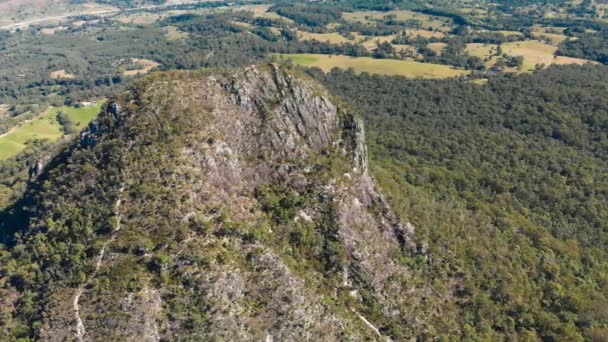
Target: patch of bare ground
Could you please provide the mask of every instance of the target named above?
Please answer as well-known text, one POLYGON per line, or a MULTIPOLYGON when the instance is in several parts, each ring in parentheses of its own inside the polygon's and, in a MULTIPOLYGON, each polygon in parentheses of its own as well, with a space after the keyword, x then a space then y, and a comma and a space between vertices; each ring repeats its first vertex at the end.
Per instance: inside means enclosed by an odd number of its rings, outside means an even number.
POLYGON ((161 64, 151 60, 138 58, 132 58, 130 62, 138 64, 142 67, 139 69, 131 70, 127 70, 123 72, 124 77, 125 76, 134 76, 148 73, 153 69, 159 66, 161 64))
POLYGON ((60 27, 44 28, 40 29, 40 33, 46 35, 53 35, 58 32, 61 31, 63 31, 67 29, 67 27, 61 26, 60 27))
POLYGON ((73 79, 75 76, 72 74, 67 72, 63 69, 59 70, 57 70, 50 73, 50 77, 54 79, 73 79))

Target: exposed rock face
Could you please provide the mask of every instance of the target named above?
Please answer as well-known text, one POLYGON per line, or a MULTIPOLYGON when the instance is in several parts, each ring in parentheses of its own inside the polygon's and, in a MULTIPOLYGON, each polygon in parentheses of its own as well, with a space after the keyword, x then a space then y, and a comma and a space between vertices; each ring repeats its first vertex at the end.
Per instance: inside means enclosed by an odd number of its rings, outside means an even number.
POLYGON ((43 264, 45 278, 52 280, 48 286, 23 285, 38 290, 40 303, 47 303, 41 312, 42 326, 37 334, 45 339, 116 340, 150 341, 191 339, 195 340, 356 341, 388 338, 377 317, 411 323, 402 305, 407 299, 403 286, 409 271, 398 259, 416 250, 412 225, 402 225, 377 191, 368 173, 363 123, 314 82, 276 65, 252 67, 226 74, 201 75, 181 74, 154 76, 133 87, 130 93, 116 100, 81 137, 81 147, 75 150, 69 165, 50 172, 49 188, 70 190, 38 195, 38 210, 22 243, 28 250, 39 233, 71 246, 58 261, 43 264), (82 260, 69 265, 65 260, 76 255, 82 260), (79 285, 83 294, 74 298, 79 285), (372 301, 378 304, 373 308, 365 304, 372 301))
POLYGON ((34 180, 42 173, 44 166, 44 165, 41 160, 36 162, 29 167, 28 173, 28 177, 30 181, 34 180))

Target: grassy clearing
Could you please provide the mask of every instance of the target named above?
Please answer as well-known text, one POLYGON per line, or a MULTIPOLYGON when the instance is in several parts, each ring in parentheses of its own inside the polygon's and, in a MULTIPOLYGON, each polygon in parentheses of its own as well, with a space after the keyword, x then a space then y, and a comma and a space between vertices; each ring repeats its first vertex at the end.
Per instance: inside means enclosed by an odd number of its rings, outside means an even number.
POLYGON ((199 8, 199 9, 177 10, 168 10, 160 12, 161 18, 159 19, 163 19, 168 17, 187 14, 202 15, 208 14, 214 12, 214 10, 213 9, 205 8, 199 8))
POLYGON ((90 106, 78 108, 72 107, 63 107, 55 108, 55 114, 61 111, 68 115, 73 122, 74 122, 77 129, 82 129, 92 121, 96 117, 99 112, 104 101, 97 101, 90 106))
POLYGON ((240 6, 239 5, 238 10, 252 12, 255 14, 260 14, 267 13, 272 6, 273 5, 267 4, 262 4, 260 5, 246 5, 240 6))
POLYGON ((576 64, 581 65, 589 63, 594 64, 598 64, 597 62, 579 58, 568 57, 562 56, 555 56, 555 57, 552 64, 576 64))
POLYGON ((531 41, 514 42, 506 43, 501 45, 503 52, 511 56, 520 56, 524 57, 524 61, 522 71, 529 71, 533 70, 537 64, 543 64, 547 66, 551 64, 585 64, 589 62, 588 60, 576 58, 557 56, 555 54, 557 47, 552 45, 546 44, 536 40, 529 40, 531 41))
POLYGON ((26 147, 26 143, 30 140, 39 139, 46 139, 50 141, 55 141, 64 136, 63 130, 57 119, 57 113, 62 112, 68 115, 75 125, 78 130, 83 129, 90 121, 94 119, 99 112, 103 102, 99 101, 92 106, 79 108, 71 107, 51 107, 37 117, 11 130, 5 134, 0 136, 0 160, 4 160, 16 155, 26 147))
POLYGON ((469 43, 466 47, 466 51, 469 55, 478 57, 484 61, 487 68, 493 65, 495 61, 495 56, 498 46, 494 44, 474 43, 469 43))
POLYGON ((255 26, 251 24, 246 22, 240 21, 231 20, 230 23, 238 26, 242 28, 248 29, 252 29, 256 27, 255 26))
POLYGON ((606 18, 608 13, 608 4, 604 3, 599 3, 595 2, 594 5, 598 18, 606 18))
POLYGON ((142 67, 141 68, 136 70, 127 70, 123 72, 124 77, 125 76, 134 76, 148 73, 149 72, 153 69, 159 66, 160 66, 160 64, 154 61, 146 59, 134 58, 132 58, 130 62, 138 64, 142 67))
POLYGON ((140 13, 126 14, 117 16, 114 20, 116 20, 122 23, 128 24, 141 25, 151 25, 163 17, 159 14, 146 12, 142 12, 140 13))
POLYGON ((445 19, 411 11, 403 10, 395 10, 387 12, 375 11, 369 11, 347 12, 343 13, 343 18, 348 21, 368 23, 377 20, 382 20, 385 16, 392 15, 398 20, 402 21, 413 20, 419 21, 422 28, 434 30, 447 31, 450 29, 449 21, 445 19))
POLYGON ((413 45, 401 44, 392 44, 393 48, 400 53, 405 54, 407 54, 411 56, 420 56, 418 55, 416 47, 412 46, 413 45))
POLYGON ((269 10, 273 5, 263 4, 261 5, 245 5, 236 7, 237 10, 252 12, 255 17, 262 17, 272 19, 280 19, 292 23, 293 20, 282 16, 274 12, 269 12, 269 10))
POLYGON ((366 40, 370 39, 370 36, 363 35, 357 32, 350 32, 354 37, 355 42, 362 42, 366 40))
POLYGON ((281 35, 282 30, 280 28, 274 27, 268 27, 269 30, 276 35, 281 35))
POLYGON ((482 78, 480 79, 475 79, 470 81, 470 83, 471 83, 479 85, 485 85, 488 81, 488 79, 482 78))
POLYGON ((447 45, 446 43, 438 42, 436 43, 431 43, 427 44, 427 47, 432 50, 440 56, 447 45))
POLYGON ((534 24, 531 29, 536 32, 549 33, 563 34, 566 29, 565 27, 551 26, 546 26, 538 24, 534 24))
POLYGON ((352 68, 358 73, 365 72, 372 74, 393 75, 398 75, 413 78, 420 78, 439 79, 459 76, 468 74, 468 71, 452 68, 450 66, 409 61, 386 59, 377 59, 366 57, 359 57, 357 58, 339 55, 301 54, 292 54, 290 55, 279 55, 286 59, 291 59, 294 63, 305 66, 313 66, 318 67, 327 72, 336 67, 345 69, 352 68))
POLYGON ((86 24, 88 22, 84 20, 80 20, 72 22, 72 25, 75 27, 80 27, 86 24))
POLYGON ((358 12, 344 12, 342 15, 343 18, 348 21, 355 22, 370 23, 374 20, 379 20, 383 18, 385 14, 384 12, 364 11, 358 12))
POLYGON ((54 79, 71 79, 75 77, 74 75, 67 72, 63 69, 59 70, 58 70, 51 72, 49 76, 54 79))
POLYGON ((434 38, 441 38, 445 37, 445 33, 440 31, 433 31, 418 29, 408 29, 407 28, 406 33, 409 37, 413 37, 434 38))
POLYGON ((281 20, 288 23, 294 23, 294 21, 293 20, 286 17, 280 15, 274 12, 268 12, 264 13, 254 13, 254 17, 261 17, 270 19, 274 19, 281 20))
MULTIPOLYGON (((588 60, 568 57, 555 56, 556 46, 544 43, 537 40, 532 40, 528 41, 521 41, 505 43, 501 45, 502 53, 511 56, 520 56, 525 58, 521 69, 510 68, 506 68, 505 71, 510 72, 528 72, 534 70, 537 64, 542 64, 546 66, 553 64, 584 64, 589 62, 588 60)), ((495 55, 497 49, 497 45, 491 44, 469 43, 466 48, 467 53, 473 56, 476 56, 482 59, 488 68, 494 65, 498 59, 495 55)))
POLYGON ((332 33, 313 33, 301 31, 298 31, 298 35, 299 39, 304 40, 315 40, 323 42, 329 42, 333 44, 339 44, 349 42, 354 42, 336 32, 332 33))
POLYGON ((505 36, 519 36, 524 35, 521 32, 517 31, 510 31, 504 30, 500 30, 498 31, 494 31, 501 34, 505 36))
POLYGON ((61 31, 63 31, 67 29, 68 28, 64 26, 60 26, 58 27, 48 28, 44 28, 40 29, 40 33, 46 35, 53 35, 58 32, 61 31))
POLYGON ((385 42, 389 42, 389 43, 396 38, 396 35, 388 35, 386 36, 369 36, 365 38, 367 40, 362 43, 362 45, 368 50, 372 50, 376 48, 378 44, 384 43, 385 42))
POLYGON ((167 26, 165 29, 165 35, 168 40, 173 41, 184 40, 189 38, 189 33, 181 31, 174 26, 167 26))
POLYGON ((513 56, 523 56, 525 60, 524 64, 534 64, 539 63, 546 64, 550 64, 554 58, 555 47, 532 39, 531 41, 515 42, 506 43, 501 46, 504 53, 513 56))
POLYGON ((548 39, 550 44, 556 46, 557 46, 567 39, 568 39, 568 36, 561 34, 547 33, 543 32, 533 31, 532 34, 535 38, 543 40, 544 38, 548 39))
POLYGON ((538 25, 540 24, 536 24, 532 26, 532 35, 541 41, 543 37, 549 40, 549 44, 557 46, 565 40, 569 38, 565 33, 564 35, 565 27, 548 26, 538 25))

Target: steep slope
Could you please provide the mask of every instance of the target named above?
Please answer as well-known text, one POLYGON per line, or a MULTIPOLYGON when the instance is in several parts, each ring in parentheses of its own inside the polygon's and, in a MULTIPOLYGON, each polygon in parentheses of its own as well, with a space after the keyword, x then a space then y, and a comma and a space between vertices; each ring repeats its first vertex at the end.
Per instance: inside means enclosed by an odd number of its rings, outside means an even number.
POLYGON ((14 213, 15 244, 2 254, 1 296, 3 340, 27 336, 49 340, 210 340, 367 340, 393 338, 391 324, 421 328, 424 319, 414 320, 406 310, 417 301, 408 282, 407 258, 418 252, 411 224, 401 224, 376 189, 368 174, 364 130, 360 120, 313 81, 276 64, 220 73, 158 73, 134 84, 129 91, 112 101, 63 159, 52 162, 30 189, 31 205, 27 215, 14 213))

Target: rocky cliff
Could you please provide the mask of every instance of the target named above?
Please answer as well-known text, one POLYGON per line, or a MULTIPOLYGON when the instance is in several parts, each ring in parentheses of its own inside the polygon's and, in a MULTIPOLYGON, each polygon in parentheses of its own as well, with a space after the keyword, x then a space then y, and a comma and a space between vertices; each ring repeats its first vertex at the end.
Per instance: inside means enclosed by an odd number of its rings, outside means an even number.
POLYGON ((403 259, 417 252, 413 226, 400 223, 376 189, 368 173, 364 127, 358 118, 313 81, 280 65, 263 65, 236 71, 156 74, 138 82, 107 105, 100 117, 81 135, 80 143, 44 170, 28 194, 31 203, 10 248, 2 254, 2 333, 5 338, 30 337, 53 341, 66 340, 93 341, 225 340, 308 341, 400 339, 391 335, 390 324, 418 325, 407 311, 411 290, 407 286, 409 270, 403 259))

